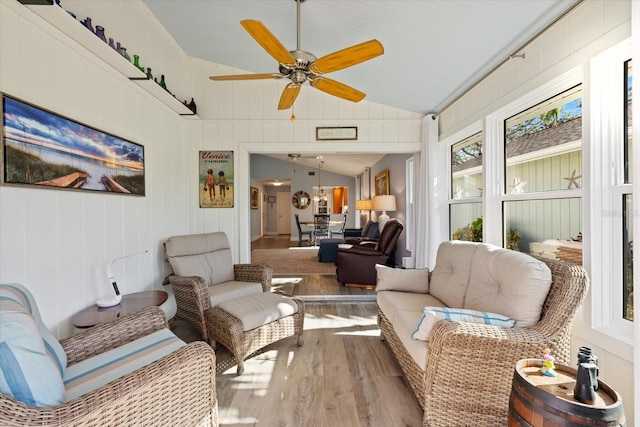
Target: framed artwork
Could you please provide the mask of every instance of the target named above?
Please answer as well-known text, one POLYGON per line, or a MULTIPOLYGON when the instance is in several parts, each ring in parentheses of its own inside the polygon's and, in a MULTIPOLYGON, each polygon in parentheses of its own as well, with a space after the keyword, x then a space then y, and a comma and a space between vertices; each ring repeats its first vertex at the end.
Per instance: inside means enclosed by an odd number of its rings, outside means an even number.
POLYGON ((258 189, 254 187, 250 187, 250 208, 253 209, 258 209, 258 189))
POLYGON ((198 184, 199 204, 201 208, 233 208, 234 204, 234 176, 233 151, 199 151, 199 180, 198 184))
POLYGON ((268 203, 275 203, 276 201, 276 197, 274 196, 268 196, 268 203))
POLYGON ((390 195, 389 186, 389 171, 388 169, 381 172, 375 176, 375 195, 390 195))
POLYGON ((2 99, 2 184, 42 188, 81 190, 141 196, 145 196, 145 179, 144 146, 85 125, 52 112, 3 94, 2 99))

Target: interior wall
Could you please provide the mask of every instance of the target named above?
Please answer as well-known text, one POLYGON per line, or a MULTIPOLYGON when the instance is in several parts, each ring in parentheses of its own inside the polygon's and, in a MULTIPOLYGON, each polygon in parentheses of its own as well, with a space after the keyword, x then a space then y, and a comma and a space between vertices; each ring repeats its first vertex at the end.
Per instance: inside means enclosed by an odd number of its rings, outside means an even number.
POLYGON ((161 282, 170 271, 161 242, 172 235, 216 231, 226 231, 234 251, 234 262, 250 262, 249 154, 263 152, 350 152, 413 152, 419 150, 422 115, 364 101, 354 105, 305 86, 296 102, 296 122, 289 121, 289 111, 279 112, 276 107, 283 85, 276 81, 213 83, 207 77, 214 74, 231 74, 234 69, 185 56, 141 1, 64 0, 65 7, 88 17, 128 47, 129 54, 140 53, 142 62, 165 74, 170 89, 180 98, 194 97, 201 120, 188 121, 17 1, 0 1, 0 90, 28 102, 145 146, 146 196, 137 197, 108 194, 0 186, 0 282, 20 282, 29 288, 40 302, 44 321, 60 339, 78 332, 70 325, 73 314, 111 292, 106 279, 106 265, 114 258, 149 249, 149 254, 116 263, 114 270, 123 293, 162 288, 161 282), (228 150, 234 152, 235 207, 227 209, 199 208, 198 150, 228 150), (315 142, 315 126, 358 126, 358 142, 315 142))
MULTIPOLYGON (((116 263, 114 269, 121 292, 129 293, 150 289, 161 289, 168 267, 163 258, 162 241, 171 235, 185 233, 188 229, 184 220, 188 213, 184 189, 185 171, 183 145, 185 120, 161 104, 134 83, 110 67, 16 1, 1 1, 0 6, 0 91, 98 129, 144 145, 145 155, 146 195, 142 197, 88 192, 0 186, 0 282, 20 282, 34 293, 44 320, 57 336, 63 337, 76 333, 71 324, 72 315, 112 292, 107 280, 106 266, 113 258, 149 250, 146 254, 116 263)), ((138 31, 149 31, 146 37, 162 39, 145 15, 145 9, 135 2, 123 2, 121 13, 127 16, 138 31)), ((158 56, 169 55, 178 68, 187 61, 168 45, 158 56)))
MULTIPOLYGON (((564 73, 579 66, 587 77, 589 60, 599 53, 631 36, 631 1, 603 1, 587 0, 521 51, 526 55, 525 59, 515 58, 511 59, 439 115, 440 125, 439 135, 442 140, 482 119, 488 114, 519 98, 564 73)), ((590 346, 599 358, 599 377, 621 394, 625 407, 625 413, 628 425, 634 425, 634 413, 633 354, 633 346, 598 332, 592 327, 590 305, 599 301, 587 301, 575 317, 573 324, 571 350, 572 364, 576 363, 576 355, 580 346, 590 346)), ((588 272, 590 265, 584 265, 588 272)), ((589 87, 585 76, 585 86, 589 87)), ((588 233, 588 228, 583 232, 588 233)))

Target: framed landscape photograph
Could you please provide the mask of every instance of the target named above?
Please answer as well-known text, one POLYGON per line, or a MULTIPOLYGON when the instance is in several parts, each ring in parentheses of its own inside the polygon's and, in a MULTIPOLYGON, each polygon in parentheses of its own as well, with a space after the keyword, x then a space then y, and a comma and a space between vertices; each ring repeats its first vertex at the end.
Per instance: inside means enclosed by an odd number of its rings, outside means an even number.
POLYGON ((199 203, 200 208, 233 208, 234 204, 234 174, 233 151, 207 151, 199 151, 199 179, 198 183, 199 203))
POLYGON ((101 131, 12 97, 2 94, 2 184, 42 188, 82 190, 145 196, 145 179, 144 146, 101 131))
POLYGON ((250 208, 253 209, 258 209, 258 201, 259 197, 258 193, 259 193, 258 189, 254 187, 250 187, 250 208))
POLYGON ((390 195, 389 188, 389 169, 383 171, 375 176, 375 195, 390 195))

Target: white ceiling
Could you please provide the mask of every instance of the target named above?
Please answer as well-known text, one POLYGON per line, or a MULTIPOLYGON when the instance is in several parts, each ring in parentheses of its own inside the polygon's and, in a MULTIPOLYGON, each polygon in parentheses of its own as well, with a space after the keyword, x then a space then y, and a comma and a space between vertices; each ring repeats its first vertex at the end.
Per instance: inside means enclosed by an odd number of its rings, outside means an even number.
MULTIPOLYGON (((327 76, 367 93, 365 100, 422 114, 438 113, 512 55, 519 53, 518 48, 581 0, 306 0, 300 5, 301 25, 300 48, 319 57, 374 38, 384 45, 385 54, 327 76)), ((146 5, 188 55, 253 73, 278 73, 278 63, 239 25, 242 19, 259 19, 288 50, 296 50, 296 0, 144 0, 146 5)), ((333 160, 327 159, 327 169, 331 171, 333 160)), ((229 84, 209 81, 206 84, 229 84)))

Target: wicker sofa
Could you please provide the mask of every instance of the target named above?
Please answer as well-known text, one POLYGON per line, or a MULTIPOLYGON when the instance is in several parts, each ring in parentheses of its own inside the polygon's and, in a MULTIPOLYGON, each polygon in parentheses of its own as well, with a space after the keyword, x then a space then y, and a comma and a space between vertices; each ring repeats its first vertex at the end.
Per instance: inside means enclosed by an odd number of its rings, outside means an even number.
POLYGON ((215 354, 205 342, 184 343, 169 331, 164 313, 157 307, 150 307, 89 329, 82 333, 58 342, 42 322, 35 301, 29 291, 20 284, 0 284, 0 336, 2 359, 0 378, 0 391, 0 425, 5 426, 203 426, 218 426, 218 419, 215 378, 215 354))
POLYGON ((412 390, 424 411, 423 426, 494 426, 507 424, 508 405, 514 366, 519 359, 540 358, 544 348, 549 348, 559 364, 569 364, 571 320, 588 291, 588 278, 583 267, 562 261, 539 258, 485 244, 462 242, 443 242, 438 251, 436 265, 432 271, 390 269, 379 265, 377 295, 378 322, 382 335, 400 366, 412 390), (524 306, 528 320, 509 328, 465 321, 436 320, 426 340, 413 339, 424 323, 426 307, 452 307, 500 313, 517 320, 519 306, 524 306), (539 320, 530 321, 535 312, 529 310, 539 305, 539 320), (521 292, 528 281, 531 286, 527 291, 521 292), (531 295, 532 291, 542 291, 542 295, 531 295))

